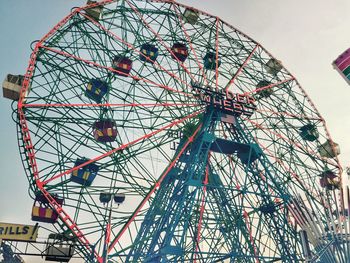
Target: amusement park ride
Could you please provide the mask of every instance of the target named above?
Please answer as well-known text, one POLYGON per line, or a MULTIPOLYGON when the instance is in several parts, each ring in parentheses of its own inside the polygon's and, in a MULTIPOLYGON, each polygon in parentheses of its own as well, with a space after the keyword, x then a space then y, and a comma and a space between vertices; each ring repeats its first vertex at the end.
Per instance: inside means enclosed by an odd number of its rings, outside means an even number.
POLYGON ((13 118, 17 124, 19 147, 33 199, 32 220, 51 226, 57 232, 50 235, 45 252, 46 260, 67 262, 73 257, 81 257, 87 262, 350 262, 349 188, 342 188, 342 169, 337 157, 340 150, 327 131, 324 120, 292 74, 258 43, 217 17, 170 0, 108 0, 99 2, 89 1, 87 6, 76 8, 40 40, 33 43, 29 65, 25 75, 8 75, 3 84, 4 96, 13 100, 13 118))

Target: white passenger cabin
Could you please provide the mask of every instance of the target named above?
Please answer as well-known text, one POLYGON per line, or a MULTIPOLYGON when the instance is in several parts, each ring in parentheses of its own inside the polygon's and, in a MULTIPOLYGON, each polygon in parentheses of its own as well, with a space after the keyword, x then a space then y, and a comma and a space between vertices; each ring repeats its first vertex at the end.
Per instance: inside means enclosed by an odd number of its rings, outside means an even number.
POLYGON ((2 86, 3 90, 3 97, 6 98, 17 101, 19 100, 20 93, 20 89, 21 90, 24 78, 24 76, 20 75, 16 75, 8 74, 3 82, 2 86))

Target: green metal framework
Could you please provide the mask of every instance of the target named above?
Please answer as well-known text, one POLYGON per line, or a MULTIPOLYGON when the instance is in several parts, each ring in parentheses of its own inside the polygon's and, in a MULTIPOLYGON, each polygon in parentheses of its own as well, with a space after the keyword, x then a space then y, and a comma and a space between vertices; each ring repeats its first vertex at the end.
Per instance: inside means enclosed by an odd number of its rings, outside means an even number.
MULTIPOLYGON (((177 155, 184 152, 195 135, 195 127, 202 127, 208 107, 193 89, 193 82, 224 95, 239 94, 254 97, 257 108, 251 117, 242 115, 236 119, 240 132, 233 132, 231 126, 217 119, 211 133, 218 137, 258 145, 263 154, 259 161, 247 167, 235 154, 210 154, 210 173, 216 175, 207 178, 208 186, 201 182, 199 189, 207 188, 208 195, 200 194, 192 200, 193 222, 203 224, 204 231, 198 235, 198 243, 186 248, 193 253, 191 258, 182 258, 185 262, 225 259, 237 262, 271 262, 276 259, 287 263, 302 258, 295 219, 290 212, 290 200, 297 197, 306 200, 315 209, 322 210, 325 206, 324 198, 331 206, 335 201, 333 193, 320 187, 319 175, 327 169, 340 177, 341 169, 337 158, 323 158, 318 152, 319 146, 330 138, 323 119, 292 74, 282 67, 275 72, 266 66, 273 57, 262 46, 219 18, 191 8, 199 16, 193 24, 184 18, 187 7, 172 1, 153 1, 122 0, 102 2, 74 10, 35 45, 27 72, 17 110, 20 148, 32 197, 41 192, 59 216, 56 227, 78 239, 77 247, 86 260, 102 262, 106 259, 123 261, 142 241, 137 238, 143 222, 160 192, 171 194, 172 184, 166 183, 164 175, 174 167, 177 155), (93 136, 93 123, 106 119, 114 119, 118 134, 113 142, 100 143, 93 136), (71 182, 71 173, 92 163, 100 168, 90 187, 71 182), (108 92, 98 104, 86 95, 86 90, 91 79, 99 79, 108 84, 108 92), (158 48, 159 54, 154 64, 140 59, 140 46, 148 42, 158 48), (132 71, 124 75, 111 66, 115 55, 132 59, 132 71), (99 201, 100 193, 126 194, 126 201, 118 207, 112 202, 104 204, 99 201), (186 44, 189 55, 183 63, 175 58, 171 48, 176 41, 186 44), (300 135, 300 128, 310 124, 317 129, 319 136, 314 141, 306 140, 300 135), (203 59, 209 51, 217 55, 214 67, 205 69, 203 59), (98 19, 90 17, 89 9, 100 7, 101 15, 98 19), (240 229, 223 238, 222 224, 226 229, 240 229), (53 193, 64 199, 64 205, 59 205, 52 197, 53 193), (90 159, 78 167, 74 166, 76 160, 84 157, 90 159), (281 230, 271 231, 271 225, 277 226, 280 222, 281 230), (228 251, 234 246, 240 246, 240 252, 228 251), (216 199, 215 203, 210 210, 208 199, 216 199), (216 187, 208 188, 212 179, 216 187)), ((197 156, 197 165, 204 160, 197 156)), ((173 207, 171 201, 166 208, 173 207)))

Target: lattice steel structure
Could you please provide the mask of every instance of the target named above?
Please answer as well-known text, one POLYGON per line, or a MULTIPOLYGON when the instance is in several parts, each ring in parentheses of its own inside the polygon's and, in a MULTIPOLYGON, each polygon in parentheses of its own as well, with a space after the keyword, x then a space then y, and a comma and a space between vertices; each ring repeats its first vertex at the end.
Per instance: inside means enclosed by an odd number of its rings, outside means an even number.
MULTIPOLYGON (((306 209, 324 210, 333 206, 341 183, 341 170, 337 157, 337 145, 331 140, 322 117, 292 74, 258 43, 217 17, 172 1, 156 1, 121 0, 117 1, 104 1, 75 9, 39 41, 35 43, 15 113, 18 118, 19 140, 21 154, 30 185, 30 192, 35 201, 32 215, 35 219, 52 223, 68 236, 75 237, 77 248, 87 261, 102 262, 109 260, 113 262, 296 262, 305 258, 298 232, 304 224, 300 220, 298 203, 294 200, 304 199, 306 209)), ((328 243, 310 244, 309 254, 314 255, 328 243)), ((326 213, 320 213, 320 222, 326 222, 326 213)))

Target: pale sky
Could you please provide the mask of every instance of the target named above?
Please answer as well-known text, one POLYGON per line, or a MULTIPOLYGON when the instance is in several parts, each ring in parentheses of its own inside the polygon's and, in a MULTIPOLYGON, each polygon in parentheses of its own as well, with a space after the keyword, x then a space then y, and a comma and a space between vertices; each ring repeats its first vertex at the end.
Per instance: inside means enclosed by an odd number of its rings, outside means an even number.
MULTIPOLYGON (((336 57, 345 50, 350 47, 349 32, 350 17, 348 13, 350 9, 350 0, 344 0, 203 0, 181 0, 180 2, 197 8, 219 17, 258 42, 273 55, 295 76, 301 85, 306 91, 326 121, 331 135, 335 142, 339 143, 341 148, 340 160, 343 166, 350 165, 350 87, 333 68, 331 64, 336 57)), ((80 0, 0 0, 0 32, 1 36, 0 49, 0 77, 2 81, 7 73, 24 74, 31 51, 30 43, 46 34, 57 22, 70 12, 71 7, 83 5, 86 1, 80 0)), ((0 222, 23 223, 32 223, 30 217, 32 202, 28 195, 28 185, 19 156, 15 125, 11 118, 11 100, 1 99, 0 106, 0 116, 1 120, 0 131, 0 164, 2 168, 0 175, 0 222)))

